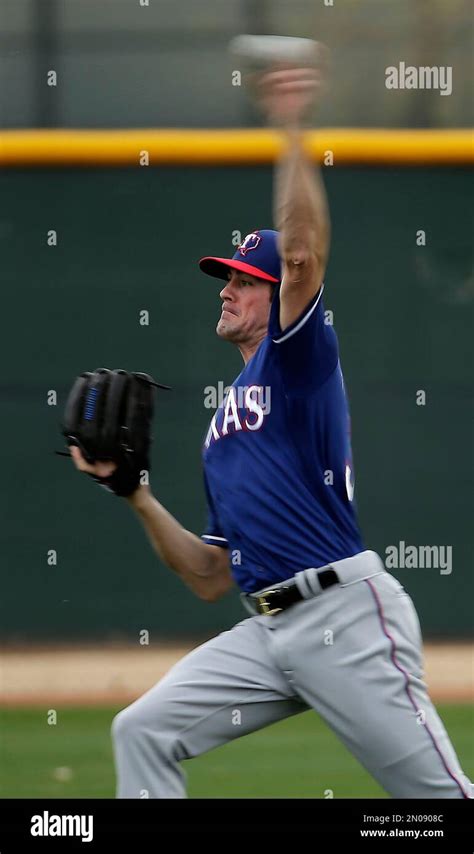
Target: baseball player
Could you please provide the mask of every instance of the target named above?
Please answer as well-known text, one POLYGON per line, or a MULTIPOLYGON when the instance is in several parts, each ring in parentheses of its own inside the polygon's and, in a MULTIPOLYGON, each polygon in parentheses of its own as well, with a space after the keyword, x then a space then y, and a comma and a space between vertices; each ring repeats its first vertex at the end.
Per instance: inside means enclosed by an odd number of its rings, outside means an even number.
MULTIPOLYGON (((323 295, 330 227, 322 179, 304 154, 301 126, 306 112, 317 92, 317 76, 312 69, 292 67, 261 73, 256 91, 269 122, 280 127, 286 146, 276 168, 274 218, 277 230, 265 229, 249 232, 232 258, 204 257, 200 262, 201 271, 220 280, 222 309, 216 330, 219 337, 238 346, 244 366, 212 419, 203 446, 204 481, 209 513, 208 526, 201 538, 184 529, 156 499, 148 486, 130 485, 120 491, 138 516, 159 556, 202 599, 213 603, 236 585, 248 615, 240 623, 190 652, 154 687, 115 717, 112 728, 119 798, 184 798, 186 793, 182 761, 305 710, 314 709, 390 796, 401 798, 471 798, 472 790, 424 684, 420 626, 412 600, 375 552, 364 547, 354 509, 354 472, 351 452, 349 414, 334 327, 325 322, 323 295)), ((77 442, 70 449, 76 466, 109 486, 118 467, 113 460, 90 462, 77 442)), ((88 418, 92 420, 96 397, 88 397, 88 418)), ((315 766, 315 795, 320 790, 315 766)))

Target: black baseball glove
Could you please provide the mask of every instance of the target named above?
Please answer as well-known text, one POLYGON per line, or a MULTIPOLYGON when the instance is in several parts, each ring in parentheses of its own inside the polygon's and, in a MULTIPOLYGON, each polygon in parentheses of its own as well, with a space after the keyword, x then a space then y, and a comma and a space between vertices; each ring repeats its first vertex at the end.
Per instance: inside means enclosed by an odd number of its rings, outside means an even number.
MULTIPOLYGON (((119 496, 129 496, 138 488, 143 472, 150 472, 150 450, 153 437, 151 433, 154 408, 154 387, 168 389, 169 387, 155 382, 149 374, 101 368, 93 372, 84 372, 75 380, 66 404, 61 431, 70 446, 77 445, 88 463, 93 464, 98 461, 114 461, 118 466, 110 477, 102 478, 91 474, 94 480, 119 496)), ((69 457, 71 453, 55 452, 69 457)))

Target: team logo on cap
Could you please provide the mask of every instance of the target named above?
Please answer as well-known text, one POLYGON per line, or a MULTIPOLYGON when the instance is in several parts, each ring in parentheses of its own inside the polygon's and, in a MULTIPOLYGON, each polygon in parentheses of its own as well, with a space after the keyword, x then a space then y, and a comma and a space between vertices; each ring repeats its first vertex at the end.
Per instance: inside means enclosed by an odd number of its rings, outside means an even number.
POLYGON ((244 257, 247 253, 247 252, 253 249, 256 249, 262 239, 261 235, 258 232, 254 232, 247 235, 242 242, 239 247, 239 251, 244 257))

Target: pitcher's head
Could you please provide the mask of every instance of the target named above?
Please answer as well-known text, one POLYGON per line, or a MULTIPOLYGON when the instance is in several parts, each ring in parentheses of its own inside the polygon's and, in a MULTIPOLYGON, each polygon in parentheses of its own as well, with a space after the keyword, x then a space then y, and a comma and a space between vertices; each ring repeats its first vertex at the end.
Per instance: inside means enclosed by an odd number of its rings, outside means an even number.
POLYGON ((220 337, 237 344, 245 344, 265 335, 268 324, 271 303, 275 289, 281 281, 281 263, 277 244, 278 232, 266 229, 252 232, 245 237, 232 258, 206 256, 200 260, 199 265, 202 271, 209 275, 227 281, 220 293, 222 308, 216 331, 220 337))

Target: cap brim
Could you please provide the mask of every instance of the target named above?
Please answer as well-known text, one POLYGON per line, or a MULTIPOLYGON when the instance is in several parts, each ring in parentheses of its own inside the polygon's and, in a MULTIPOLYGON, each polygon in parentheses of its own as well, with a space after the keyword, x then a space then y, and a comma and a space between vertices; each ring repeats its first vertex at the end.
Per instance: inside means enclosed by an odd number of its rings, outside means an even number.
POLYGON ((214 277, 225 280, 226 279, 229 268, 234 269, 265 280, 271 282, 276 283, 281 281, 258 268, 238 260, 207 256, 199 260, 199 266, 202 271, 207 274, 214 277))

